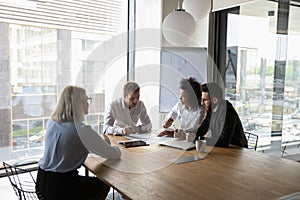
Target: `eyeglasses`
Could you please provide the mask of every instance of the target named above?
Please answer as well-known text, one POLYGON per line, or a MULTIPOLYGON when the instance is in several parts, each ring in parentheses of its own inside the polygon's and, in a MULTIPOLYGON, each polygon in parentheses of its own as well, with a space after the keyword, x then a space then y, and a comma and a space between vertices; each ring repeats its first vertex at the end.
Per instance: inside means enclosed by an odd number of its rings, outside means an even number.
POLYGON ((211 99, 207 98, 209 99, 202 99, 203 104, 205 101, 209 101, 211 99))
POLYGON ((90 104, 92 103, 92 98, 87 98, 87 103, 90 104))

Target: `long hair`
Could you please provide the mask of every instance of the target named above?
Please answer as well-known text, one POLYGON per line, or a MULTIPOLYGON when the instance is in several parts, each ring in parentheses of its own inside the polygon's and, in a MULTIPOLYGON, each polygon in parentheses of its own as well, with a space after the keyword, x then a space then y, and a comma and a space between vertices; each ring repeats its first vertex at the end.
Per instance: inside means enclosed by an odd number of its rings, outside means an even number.
POLYGON ((86 92, 83 88, 75 86, 66 86, 63 90, 61 94, 56 107, 54 111, 51 116, 51 119, 55 121, 61 122, 80 121, 84 121, 83 101, 86 97, 86 92))

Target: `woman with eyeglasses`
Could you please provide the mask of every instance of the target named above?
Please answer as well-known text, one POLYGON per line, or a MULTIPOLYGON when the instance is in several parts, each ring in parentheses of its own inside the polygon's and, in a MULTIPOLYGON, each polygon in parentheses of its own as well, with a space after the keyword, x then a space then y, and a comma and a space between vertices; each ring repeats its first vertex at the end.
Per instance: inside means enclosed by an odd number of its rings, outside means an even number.
POLYGON ((110 146, 110 142, 107 136, 100 137, 91 127, 84 124, 84 116, 88 114, 89 102, 91 102, 91 98, 88 98, 85 89, 75 86, 66 86, 63 90, 61 94, 56 107, 47 124, 44 155, 39 162, 39 167, 37 176, 36 191, 40 193, 44 200, 76 199, 80 200, 85 199, 105 199, 109 191, 109 187, 97 177, 89 177, 79 176, 77 170, 82 166, 90 151, 107 159, 119 159, 121 155, 119 148, 115 146, 110 146))

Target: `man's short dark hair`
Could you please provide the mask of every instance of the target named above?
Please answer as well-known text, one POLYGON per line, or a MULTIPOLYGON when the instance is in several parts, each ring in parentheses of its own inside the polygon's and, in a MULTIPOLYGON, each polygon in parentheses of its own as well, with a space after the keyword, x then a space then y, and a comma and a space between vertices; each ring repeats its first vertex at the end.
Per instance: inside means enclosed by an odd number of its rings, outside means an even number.
POLYGON ((202 84, 201 89, 202 87, 202 92, 204 92, 209 93, 208 86, 207 88, 207 83, 203 83, 205 84, 202 84))
POLYGON ((207 83, 207 87, 209 92, 210 98, 214 98, 215 97, 219 99, 223 99, 223 91, 221 87, 216 83, 214 82, 209 82, 211 83, 207 83))

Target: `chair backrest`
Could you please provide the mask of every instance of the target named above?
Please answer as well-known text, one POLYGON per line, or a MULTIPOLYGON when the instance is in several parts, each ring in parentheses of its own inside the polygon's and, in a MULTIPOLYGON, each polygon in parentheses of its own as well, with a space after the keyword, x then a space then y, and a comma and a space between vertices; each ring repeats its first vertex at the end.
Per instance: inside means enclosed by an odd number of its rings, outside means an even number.
POLYGON ((35 184, 35 179, 30 171, 27 170, 22 168, 13 166, 4 162, 3 161, 3 165, 5 169, 7 177, 8 177, 11 184, 16 194, 20 200, 25 200, 29 199, 31 200, 38 199, 42 199, 41 195, 37 192, 36 193, 35 184))
POLYGON ((248 141, 248 149, 254 149, 256 152, 258 140, 258 135, 248 132, 245 132, 245 135, 248 141))

